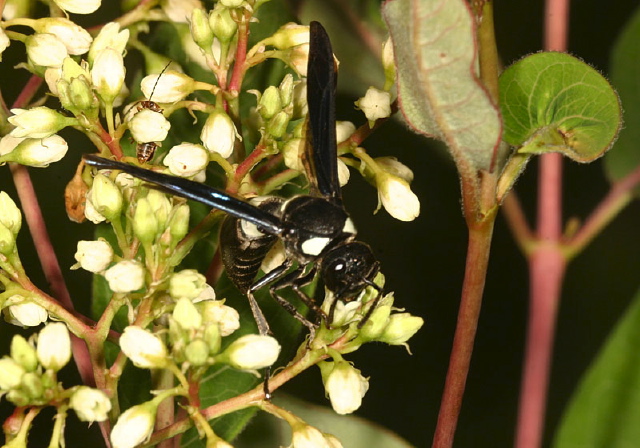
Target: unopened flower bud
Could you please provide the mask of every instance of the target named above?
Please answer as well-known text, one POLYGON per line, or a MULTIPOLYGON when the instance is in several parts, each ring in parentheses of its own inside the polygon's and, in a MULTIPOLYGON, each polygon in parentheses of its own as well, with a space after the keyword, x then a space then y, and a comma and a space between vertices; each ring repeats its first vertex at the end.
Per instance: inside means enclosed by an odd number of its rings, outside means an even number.
POLYGON ((399 313, 391 315, 389 322, 381 336, 377 339, 381 342, 384 342, 391 345, 400 345, 405 344, 407 340, 411 338, 424 324, 424 320, 420 317, 412 315, 408 313, 399 313))
POLYGON ((37 349, 37 357, 43 367, 54 371, 58 371, 68 363, 71 357, 71 342, 69 332, 66 325, 61 322, 53 322, 46 325, 40 332, 38 336, 37 349))
POLYGON ((133 228, 135 236, 143 243, 149 243, 154 240, 159 230, 157 218, 151 207, 147 198, 142 198, 137 201, 136 208, 133 219, 133 228))
POLYGON ((139 262, 131 260, 125 260, 119 262, 105 271, 104 276, 108 283, 111 290, 115 293, 128 293, 142 288, 144 284, 145 271, 143 266, 139 262))
POLYGON ((95 208, 97 212, 104 216, 107 220, 112 221, 118 218, 121 212, 123 201, 122 193, 110 178, 98 172, 94 179, 92 187, 88 195, 92 204, 95 208))
POLYGON ((304 171, 304 166, 302 162, 302 158, 304 153, 305 140, 301 138, 295 138, 287 141, 284 146, 282 150, 285 165, 289 168, 299 171, 304 171))
POLYGON ((391 305, 379 305, 373 312, 370 317, 361 328, 360 335, 363 338, 367 340, 377 340, 381 335, 389 323, 389 317, 391 313, 391 305))
POLYGON ((336 137, 337 143, 341 143, 347 140, 354 133, 356 129, 355 125, 351 122, 347 121, 336 121, 336 137))
POLYGON ((394 61, 394 57, 393 44, 390 37, 383 43, 382 54, 382 63, 385 75, 385 83, 384 90, 388 91, 392 87, 395 82, 396 76, 396 69, 394 61))
POLYGON ((340 186, 345 186, 348 182, 350 178, 350 172, 348 166, 340 159, 339 158, 337 163, 338 175, 338 179, 340 186))
POLYGON ((175 207, 169 221, 168 225, 172 240, 176 243, 178 242, 187 235, 189 227, 189 222, 190 210, 187 204, 182 204, 175 207))
POLYGON ((213 324, 206 326, 203 336, 204 341, 206 342, 209 349, 209 354, 218 354, 220 350, 221 346, 221 340, 222 336, 219 329, 218 325, 213 324))
POLYGON ((362 376, 359 370, 354 368, 351 364, 345 361, 335 361, 333 362, 323 362, 319 364, 326 392, 329 396, 334 411, 342 415, 352 413, 361 406, 362 400, 369 387, 368 380, 362 376))
POLYGON ((274 337, 250 334, 241 337, 233 342, 225 351, 223 354, 229 364, 238 369, 247 370, 255 370, 270 366, 275 362, 280 352, 280 346, 274 337))
POLYGON ((258 110, 260 114, 265 120, 270 118, 282 110, 282 103, 278 89, 274 86, 269 86, 264 92, 261 97, 258 103, 258 110))
POLYGON ((67 126, 73 125, 77 123, 76 119, 71 117, 67 117, 47 107, 42 106, 29 109, 12 109, 13 116, 8 117, 8 121, 16 127, 9 133, 15 137, 26 137, 36 139, 49 137, 67 126))
POLYGON ((101 0, 54 0, 55 3, 62 9, 70 13, 79 14, 90 14, 94 12, 99 8, 101 4, 101 0))
POLYGON ((125 78, 125 70, 122 53, 112 48, 108 47, 100 51, 95 57, 91 70, 91 79, 97 93, 106 104, 112 104, 115 98, 120 94, 125 78))
MULTIPOLYGON (((48 313, 44 308, 37 304, 30 302, 25 302, 9 306, 8 311, 10 323, 26 327, 37 326, 44 322, 48 319, 48 313)), ((7 300, 8 303, 18 298, 14 295, 7 300)))
POLYGON ((7 391, 20 385, 22 377, 25 373, 25 369, 14 360, 6 356, 0 359, 0 391, 7 391))
POLYGON ((157 218, 159 229, 165 227, 170 213, 171 213, 172 207, 171 203, 166 194, 156 189, 150 189, 147 194, 146 199, 148 200, 152 210, 157 218))
MULTIPOLYGON (((294 107, 293 112, 292 119, 296 119, 304 117, 308 114, 307 91, 307 86, 306 79, 303 79, 294 86, 293 99, 293 103, 294 107)), ((306 68, 304 74, 303 76, 306 76, 306 68)), ((297 137, 302 137, 302 135, 297 135, 297 137)))
POLYGON ((94 241, 88 241, 82 240, 77 243, 77 250, 74 256, 78 263, 71 269, 80 267, 90 272, 97 273, 102 272, 108 267, 112 260, 114 255, 113 250, 107 241, 102 238, 94 241))
POLYGON ((408 183, 404 180, 398 177, 388 174, 378 174, 376 177, 376 182, 378 189, 379 200, 390 215, 399 220, 404 221, 412 221, 420 214, 420 204, 416 195, 412 192, 408 183))
POLYGON ((35 348, 21 335, 14 335, 11 342, 10 352, 11 358, 19 364, 25 371, 30 372, 35 371, 38 365, 38 360, 35 348))
POLYGON ((128 41, 130 33, 128 29, 120 30, 120 25, 115 22, 110 22, 103 26, 99 33, 94 40, 89 51, 88 58, 89 63, 93 63, 100 52, 106 48, 110 48, 121 54, 124 52, 128 41))
POLYGON ((236 8, 240 6, 243 2, 245 0, 220 0, 219 3, 224 6, 228 8, 236 8))
POLYGON ((265 44, 273 46, 280 50, 282 50, 309 43, 309 39, 310 35, 309 26, 301 25, 293 23, 287 23, 274 33, 270 38, 266 39, 265 44))
POLYGON ((206 325, 216 324, 219 329, 220 336, 225 337, 231 334, 240 327, 240 322, 239 313, 233 308, 223 304, 222 301, 212 300, 201 302, 196 305, 203 317, 203 320, 206 325))
POLYGON ((209 161, 209 155, 205 148, 199 145, 188 143, 182 143, 182 144, 172 147, 168 154, 164 157, 163 164, 168 167, 172 174, 183 177, 190 177, 195 175, 205 169, 209 161))
POLYGON ((86 77, 79 77, 71 80, 69 87, 69 99, 75 111, 76 110, 81 111, 88 116, 97 116, 97 111, 99 106, 99 102, 93 91, 90 83, 86 77))
POLYGON ((205 147, 208 151, 218 153, 224 158, 230 157, 233 151, 236 139, 240 137, 230 117, 224 112, 217 111, 209 115, 202 129, 200 137, 205 147))
POLYGON ((304 424, 300 424, 293 427, 292 441, 291 448, 334 448, 336 444, 330 444, 330 442, 321 431, 314 427, 304 424))
POLYGON ((296 72, 299 76, 306 77, 307 75, 309 52, 309 44, 303 44, 295 47, 290 50, 288 60, 289 64, 296 72))
POLYGON ((279 86, 279 91, 282 107, 286 107, 292 102, 293 98, 293 94, 294 84, 293 77, 291 74, 287 74, 279 86))
POLYGON ((173 274, 170 279, 169 288, 169 294, 176 300, 183 297, 193 301, 204 289, 207 285, 205 276, 201 274, 197 271, 192 269, 186 269, 173 274))
POLYGON ((99 422, 104 421, 108 418, 108 414, 111 409, 111 402, 104 392, 100 390, 85 386, 79 386, 72 395, 69 402, 70 407, 75 411, 81 421, 90 422, 99 422))
POLYGON ((177 302, 172 314, 173 319, 185 330, 194 330, 199 328, 202 324, 202 317, 196 307, 191 300, 185 297, 181 297, 177 302))
POLYGON ((391 95, 389 92, 380 90, 370 86, 364 97, 355 102, 356 107, 362 110, 369 122, 369 125, 372 129, 377 119, 386 118, 391 115, 391 95))
POLYGON ((5 255, 9 255, 13 253, 15 249, 16 237, 5 225, 0 222, 0 254, 5 255))
POLYGON ((269 134, 275 138, 280 138, 284 136, 287 130, 287 127, 291 116, 284 111, 280 111, 274 116, 271 119, 267 125, 266 129, 269 134))
POLYGON ((36 33, 26 38, 25 42, 28 58, 33 64, 45 67, 60 67, 68 54, 66 47, 57 37, 52 34, 48 34, 36 33))
POLYGON ((160 3, 163 11, 167 16, 171 22, 188 24, 194 10, 202 10, 203 6, 201 0, 162 0, 160 3))
POLYGON ((189 342, 185 349, 185 356, 188 362, 195 366, 200 366, 205 365, 209 356, 209 347, 205 341, 201 339, 196 339, 189 342))
POLYGON ((0 191, 0 210, 2 211, 0 214, 0 223, 4 225, 13 235, 17 235, 21 227, 22 219, 21 213, 15 203, 7 193, 3 191, 0 191))
POLYGON ((132 119, 129 122, 129 128, 135 141, 142 143, 151 142, 159 142, 165 139, 171 126, 169 121, 165 118, 163 114, 149 109, 143 109, 134 115, 132 119))
POLYGON ((183 99, 195 90, 195 80, 186 75, 173 70, 169 70, 160 75, 147 75, 141 82, 141 90, 147 98, 153 97, 153 100, 160 103, 174 103, 183 99))
POLYGON ((27 372, 22 376, 21 383, 20 391, 24 393, 30 399, 37 399, 42 398, 44 392, 45 386, 43 381, 43 377, 34 372, 27 372))
POLYGON ((166 366, 168 362, 168 353, 165 345, 160 338, 148 331, 138 326, 127 326, 121 336, 119 343, 122 350, 127 357, 132 361, 134 365, 140 368, 151 369, 161 368, 166 366))
POLYGON ((80 55, 85 53, 89 50, 92 40, 91 35, 84 29, 70 20, 65 18, 57 17, 55 18, 43 18, 35 21, 34 30, 38 33, 45 33, 54 35, 60 41, 64 44, 68 53, 72 55, 80 55))
POLYGON ((236 33, 237 29, 237 23, 232 19, 229 8, 217 7, 211 11, 209 18, 209 25, 215 37, 222 43, 229 43, 236 33))
POLYGON ((203 49, 207 49, 212 45, 214 36, 207 16, 204 10, 199 8, 194 8, 191 13, 190 28, 192 37, 196 44, 203 49))
POLYGON ((111 442, 113 448, 134 448, 147 440, 150 436, 154 428, 157 409, 157 405, 153 401, 149 401, 140 405, 133 406, 121 414, 113 428, 110 436, 111 442))
POLYGON ((378 166, 386 172, 393 175, 398 177, 409 183, 413 181, 414 176, 413 172, 410 168, 403 164, 393 157, 380 157, 374 159, 378 166))
POLYGON ((87 219, 95 224, 97 224, 106 220, 106 218, 97 211, 93 204, 91 200, 90 195, 87 195, 86 198, 84 214, 87 219))
POLYGON ((28 138, 23 140, 13 151, 1 158, 6 161, 12 161, 26 166, 39 167, 46 167, 50 164, 61 160, 66 154, 68 150, 68 144, 63 138, 57 135, 52 135, 45 138, 28 138))

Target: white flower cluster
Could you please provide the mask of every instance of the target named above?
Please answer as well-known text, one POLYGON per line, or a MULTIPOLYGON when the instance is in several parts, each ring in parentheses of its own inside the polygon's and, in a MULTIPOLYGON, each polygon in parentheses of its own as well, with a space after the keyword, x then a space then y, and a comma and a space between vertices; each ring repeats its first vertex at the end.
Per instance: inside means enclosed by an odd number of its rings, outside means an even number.
POLYGON ((93 422, 106 420, 111 407, 111 401, 102 391, 84 386, 74 387, 66 391, 56 381, 56 373, 69 362, 71 355, 71 342, 69 333, 64 322, 48 323, 37 335, 27 340, 18 334, 14 336, 11 343, 10 356, 5 356, 0 359, 0 393, 5 394, 7 399, 18 407, 32 405, 41 406, 49 404, 57 405, 66 400, 82 421, 93 422))

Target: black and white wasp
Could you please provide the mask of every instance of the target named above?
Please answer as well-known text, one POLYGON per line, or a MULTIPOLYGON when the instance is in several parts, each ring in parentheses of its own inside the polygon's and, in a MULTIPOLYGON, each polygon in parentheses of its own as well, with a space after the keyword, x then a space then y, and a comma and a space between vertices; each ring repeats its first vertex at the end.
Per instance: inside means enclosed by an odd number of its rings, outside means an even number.
POLYGON ((347 301, 353 300, 369 285, 379 292, 359 325, 364 324, 380 299, 382 291, 373 281, 379 270, 379 265, 369 245, 355 240, 356 230, 344 207, 338 178, 335 115, 336 71, 331 44, 325 29, 317 22, 312 22, 310 29, 310 45, 308 67, 307 89, 309 114, 307 144, 304 163, 312 184, 311 193, 287 199, 270 197, 255 205, 200 183, 89 155, 85 155, 86 163, 101 169, 118 169, 156 185, 176 195, 201 202, 228 214, 221 228, 221 250, 223 263, 231 280, 248 297, 260 334, 270 334, 269 326, 254 296, 254 292, 265 286, 269 287, 271 296, 313 333, 316 325, 303 316, 290 302, 278 295, 279 290, 289 287, 320 317, 325 317, 330 322, 334 307, 338 300, 347 301), (328 316, 300 288, 312 281, 319 274, 326 288, 334 294, 334 301, 328 316), (263 259, 278 239, 283 242, 286 258, 282 264, 255 281, 263 259))

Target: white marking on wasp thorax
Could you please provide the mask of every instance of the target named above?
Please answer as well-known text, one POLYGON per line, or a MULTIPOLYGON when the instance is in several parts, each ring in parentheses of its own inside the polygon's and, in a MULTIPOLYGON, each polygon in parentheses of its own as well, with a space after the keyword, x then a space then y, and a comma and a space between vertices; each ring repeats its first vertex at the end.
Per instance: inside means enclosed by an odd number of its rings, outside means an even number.
POLYGON ((324 250, 331 240, 331 238, 325 237, 314 237, 307 240, 302 243, 301 247, 303 254, 307 255, 316 256, 320 254, 324 250))
POLYGON ((351 218, 348 217, 345 221, 344 227, 343 228, 341 232, 356 235, 357 231, 353 222, 351 218))
POLYGON ((264 233, 260 231, 256 225, 248 221, 241 219, 241 229, 245 236, 249 238, 259 238, 265 235, 264 233))

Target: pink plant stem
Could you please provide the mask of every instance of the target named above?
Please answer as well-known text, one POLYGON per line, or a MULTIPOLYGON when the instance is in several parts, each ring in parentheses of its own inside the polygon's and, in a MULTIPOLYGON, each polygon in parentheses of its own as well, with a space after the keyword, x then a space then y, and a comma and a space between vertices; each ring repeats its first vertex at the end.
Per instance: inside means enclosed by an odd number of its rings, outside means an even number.
MULTIPOLYGON (((515 448, 538 448, 541 444, 544 427, 545 410, 557 309, 566 265, 566 257, 562 250, 562 156, 558 154, 549 154, 541 156, 539 174, 537 237, 538 241, 529 257, 530 277, 530 310, 518 422, 515 448)), ((545 49, 560 51, 566 50, 569 5, 567 0, 547 0, 545 22, 545 49)))

